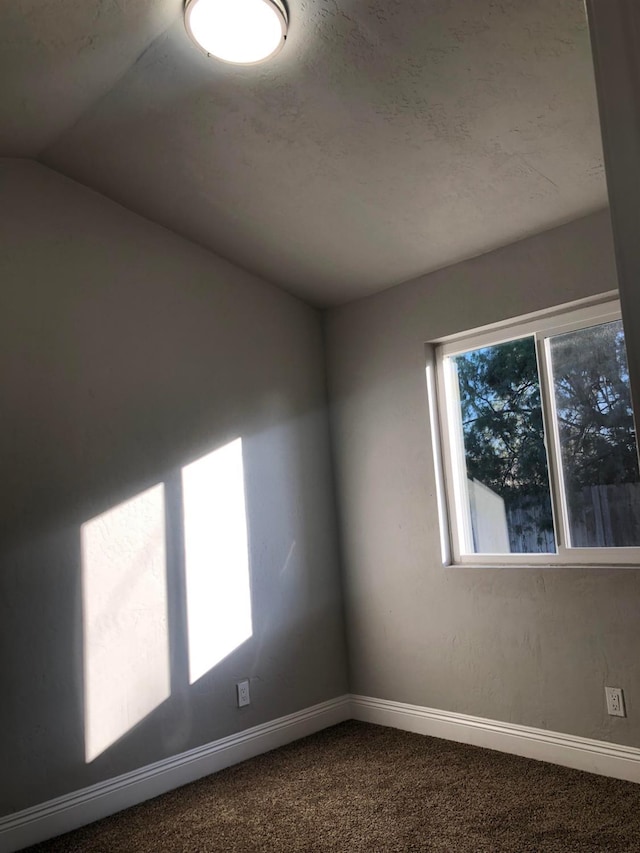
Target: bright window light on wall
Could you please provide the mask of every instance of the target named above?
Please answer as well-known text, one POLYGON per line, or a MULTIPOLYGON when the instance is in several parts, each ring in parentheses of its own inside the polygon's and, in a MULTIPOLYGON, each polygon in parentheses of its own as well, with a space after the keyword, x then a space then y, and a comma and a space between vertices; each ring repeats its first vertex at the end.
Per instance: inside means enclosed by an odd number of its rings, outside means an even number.
POLYGON ((160 484, 83 523, 81 528, 84 662, 85 759, 89 763, 110 747, 170 696, 170 678, 166 568, 164 486, 160 484))
POLYGON ((261 62, 275 55, 282 47, 286 38, 288 21, 286 9, 281 0, 187 0, 185 11, 185 23, 187 31, 196 45, 208 55, 230 63, 241 64, 252 64, 261 62))
POLYGON ((182 468, 189 663, 189 683, 193 684, 252 635, 252 619, 242 446, 240 438, 182 468))

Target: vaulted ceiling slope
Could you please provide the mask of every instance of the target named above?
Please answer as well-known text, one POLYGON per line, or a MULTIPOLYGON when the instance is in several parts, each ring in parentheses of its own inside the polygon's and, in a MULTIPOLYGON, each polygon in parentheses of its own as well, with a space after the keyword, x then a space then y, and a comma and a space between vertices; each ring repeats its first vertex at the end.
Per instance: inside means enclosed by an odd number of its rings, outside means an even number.
POLYGON ((183 26, 181 0, 14 0, 0 4, 0 155, 33 157, 318 305, 340 304, 589 213, 607 204, 588 32, 581 0, 289 0, 290 32, 283 52, 263 66, 236 67, 209 60, 190 43, 183 26))

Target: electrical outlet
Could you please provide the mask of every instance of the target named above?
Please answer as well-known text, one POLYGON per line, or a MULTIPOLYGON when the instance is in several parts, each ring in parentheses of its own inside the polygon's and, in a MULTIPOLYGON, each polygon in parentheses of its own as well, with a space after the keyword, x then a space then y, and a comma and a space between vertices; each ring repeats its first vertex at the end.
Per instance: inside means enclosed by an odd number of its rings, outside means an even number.
POLYGON ((609 715, 625 717, 626 715, 624 701, 623 690, 620 688, 608 687, 605 686, 605 693, 607 705, 607 710, 609 715))
POLYGON ((237 703, 238 707, 243 707, 250 704, 249 679, 236 683, 237 693, 237 703))

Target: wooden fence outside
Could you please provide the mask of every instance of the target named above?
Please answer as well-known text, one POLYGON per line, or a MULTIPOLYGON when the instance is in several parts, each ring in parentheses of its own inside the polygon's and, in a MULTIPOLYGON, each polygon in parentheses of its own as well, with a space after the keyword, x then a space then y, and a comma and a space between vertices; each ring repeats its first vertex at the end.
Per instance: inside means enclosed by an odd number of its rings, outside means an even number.
MULTIPOLYGON (((591 486, 569 496, 572 546, 577 547, 627 547, 640 546, 640 483, 627 483, 623 484, 591 486)), ((511 553, 552 553, 556 550, 552 531, 544 528, 548 513, 542 505, 525 505, 511 503, 506 508, 511 553)))

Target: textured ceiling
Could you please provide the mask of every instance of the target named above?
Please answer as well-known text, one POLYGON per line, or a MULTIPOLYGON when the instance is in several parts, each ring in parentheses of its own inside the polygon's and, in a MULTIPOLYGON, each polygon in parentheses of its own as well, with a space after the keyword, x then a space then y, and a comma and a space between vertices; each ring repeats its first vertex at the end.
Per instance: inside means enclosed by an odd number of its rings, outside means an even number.
POLYGON ((180 0, 16 0, 0 8, 0 154, 33 157, 317 304, 338 304, 578 217, 607 204, 587 26, 581 0, 290 0, 290 33, 282 53, 265 65, 241 68, 210 61, 190 44, 182 23, 180 0))
POLYGON ((52 0, 4 0, 0 5, 0 155, 34 157, 69 127, 123 76, 143 52, 180 14, 180 0, 52 0))

